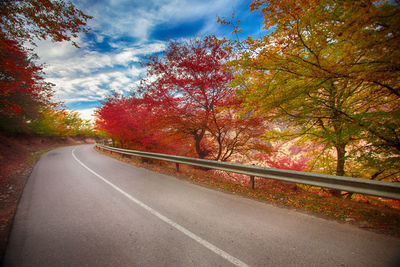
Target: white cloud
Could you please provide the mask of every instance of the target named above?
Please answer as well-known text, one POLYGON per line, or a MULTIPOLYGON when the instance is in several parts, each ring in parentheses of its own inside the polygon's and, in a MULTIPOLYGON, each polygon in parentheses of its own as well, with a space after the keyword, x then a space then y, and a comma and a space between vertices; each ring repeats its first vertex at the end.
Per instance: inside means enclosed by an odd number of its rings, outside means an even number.
POLYGON ((81 118, 85 120, 89 120, 93 123, 95 119, 94 114, 94 112, 96 108, 89 108, 87 109, 77 109, 76 111, 79 113, 80 117, 81 118))
POLYGON ((217 27, 216 16, 229 16, 242 1, 236 0, 148 0, 96 0, 74 0, 76 6, 94 18, 88 24, 93 30, 91 40, 83 42, 89 38, 82 36, 75 40, 82 48, 78 49, 66 42, 60 43, 55 43, 48 41, 39 41, 36 50, 42 62, 46 63, 44 70, 47 80, 56 84, 56 92, 55 99, 67 103, 97 101, 101 100, 113 90, 119 92, 126 92, 135 88, 145 73, 145 69, 138 64, 141 57, 146 56, 163 51, 166 46, 165 42, 151 40, 151 36, 156 27, 168 25, 172 27, 195 21, 204 21, 198 34, 208 34, 215 33, 217 27), (91 49, 99 43, 108 45, 111 49, 91 49), (120 40, 126 37, 131 37, 127 42, 120 40))
POLYGON ((56 84, 56 100, 65 102, 67 104, 72 102, 94 100, 101 100, 113 90, 119 92, 126 92, 133 88, 140 77, 144 74, 145 70, 137 64, 140 56, 148 55, 154 53, 159 52, 165 49, 165 44, 160 42, 153 43, 146 45, 137 45, 133 47, 123 48, 117 47, 113 52, 102 53, 95 51, 91 51, 84 48, 78 49, 74 48, 70 49, 71 44, 67 43, 60 44, 43 41, 36 51, 39 55, 41 59, 46 61, 46 65, 45 69, 47 81, 56 84))
MULTIPOLYGON (((37 45, 38 46, 34 48, 36 52, 40 57, 41 61, 47 62, 50 60, 67 58, 71 56, 73 56, 80 51, 80 49, 73 46, 71 42, 58 42, 56 43, 49 40, 42 40, 38 41, 35 41, 37 45)), ((78 43, 82 43, 80 39, 81 38, 75 38, 74 41, 78 43)))
POLYGON ((44 71, 50 76, 64 76, 68 75, 75 76, 78 74, 87 74, 100 69, 108 67, 113 67, 117 65, 127 66, 131 63, 140 61, 139 57, 162 51, 165 49, 165 43, 159 42, 147 44, 135 45, 137 46, 123 48, 117 46, 116 51, 106 52, 91 51, 85 48, 78 49, 74 47, 69 43, 65 42, 61 43, 53 43, 49 41, 42 41, 36 50, 42 62, 46 62, 44 71))
MULTIPOLYGON (((215 30, 216 23, 216 16, 228 16, 234 12, 236 8, 243 1, 235 0, 153 0, 119 1, 76 1, 76 5, 83 8, 86 12, 95 18, 88 23, 94 29, 101 29, 102 33, 108 36, 129 36, 137 39, 142 43, 148 41, 153 30, 157 27, 164 24, 175 25, 191 21, 202 19, 208 24, 214 25, 214 27, 207 26, 207 28, 215 30)), ((215 32, 207 32, 209 34, 215 32)))
POLYGON ((96 41, 96 42, 101 43, 104 41, 104 36, 98 33, 92 33, 95 35, 96 41))

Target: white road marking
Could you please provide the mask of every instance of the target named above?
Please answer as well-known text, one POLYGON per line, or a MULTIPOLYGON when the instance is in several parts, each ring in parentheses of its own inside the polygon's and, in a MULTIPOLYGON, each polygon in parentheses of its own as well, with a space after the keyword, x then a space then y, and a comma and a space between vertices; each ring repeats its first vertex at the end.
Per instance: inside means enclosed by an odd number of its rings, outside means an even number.
POLYGON ((110 182, 102 176, 94 171, 88 167, 77 158, 74 152, 76 149, 75 147, 72 151, 72 155, 75 160, 81 165, 98 178, 135 203, 163 221, 176 229, 191 238, 218 255, 224 258, 233 264, 237 266, 250 266, 243 262, 226 252, 212 244, 198 236, 182 226, 163 215, 134 197, 127 193, 117 186, 110 182))

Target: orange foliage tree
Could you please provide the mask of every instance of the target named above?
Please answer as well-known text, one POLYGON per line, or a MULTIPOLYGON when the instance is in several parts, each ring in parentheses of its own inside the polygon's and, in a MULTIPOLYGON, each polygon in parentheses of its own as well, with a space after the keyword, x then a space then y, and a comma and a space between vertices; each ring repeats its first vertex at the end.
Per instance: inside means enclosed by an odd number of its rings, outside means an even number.
POLYGON ((254 0, 250 6, 251 10, 260 12, 264 17, 263 25, 266 34, 257 38, 249 37, 241 42, 227 40, 230 48, 239 47, 241 54, 231 65, 237 75, 234 83, 242 97, 247 110, 256 110, 268 117, 271 122, 286 123, 287 131, 270 131, 266 137, 272 139, 301 137, 303 142, 309 141, 323 146, 325 150, 320 152, 329 155, 335 155, 336 167, 334 173, 338 175, 353 175, 378 179, 389 179, 399 175, 400 161, 400 72, 400 7, 397 1, 351 1, 312 0, 298 1, 254 0), (358 174, 353 172, 355 166, 361 170, 358 174))

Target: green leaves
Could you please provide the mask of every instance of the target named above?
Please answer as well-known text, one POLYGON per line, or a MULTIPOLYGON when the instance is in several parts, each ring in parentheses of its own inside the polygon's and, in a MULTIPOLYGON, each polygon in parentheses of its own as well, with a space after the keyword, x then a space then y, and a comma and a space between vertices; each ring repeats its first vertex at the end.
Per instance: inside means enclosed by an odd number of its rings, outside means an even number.
POLYGON ((94 136, 95 134, 93 128, 89 121, 81 119, 77 112, 63 109, 43 108, 41 111, 41 117, 34 121, 32 121, 30 126, 32 131, 37 134, 47 136, 67 137, 68 136, 94 136))

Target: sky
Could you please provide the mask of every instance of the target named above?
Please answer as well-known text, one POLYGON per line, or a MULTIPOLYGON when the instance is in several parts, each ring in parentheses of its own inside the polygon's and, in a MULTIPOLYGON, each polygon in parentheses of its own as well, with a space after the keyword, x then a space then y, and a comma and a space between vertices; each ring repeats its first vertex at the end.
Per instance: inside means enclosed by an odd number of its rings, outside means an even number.
POLYGON ((81 48, 75 48, 70 42, 54 43, 50 41, 41 41, 37 43, 36 52, 44 66, 46 80, 55 84, 55 95, 54 100, 63 102, 66 108, 78 111, 83 119, 93 119, 93 111, 101 105, 101 101, 114 91, 127 95, 136 89, 139 82, 146 74, 145 68, 140 64, 147 57, 163 52, 170 40, 182 41, 192 38, 200 38, 210 34, 219 37, 235 38, 232 34, 232 26, 220 25, 217 21, 218 17, 225 17, 229 19, 235 14, 235 19, 240 19, 240 26, 243 30, 241 37, 256 36, 262 33, 262 17, 256 12, 250 12, 249 5, 252 1, 246 0, 150 0, 73 0, 74 5, 85 13, 94 17, 87 25, 91 28, 89 35, 81 33, 76 41, 81 48))

